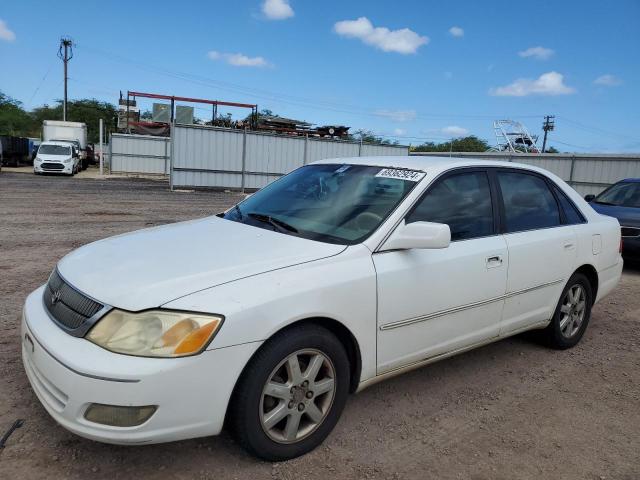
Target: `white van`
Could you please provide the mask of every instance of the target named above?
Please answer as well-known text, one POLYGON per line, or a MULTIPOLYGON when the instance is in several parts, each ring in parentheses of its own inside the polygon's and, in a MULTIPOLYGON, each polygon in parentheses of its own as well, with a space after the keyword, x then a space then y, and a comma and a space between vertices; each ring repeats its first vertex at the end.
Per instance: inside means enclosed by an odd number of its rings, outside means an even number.
POLYGON ((39 147, 37 154, 34 160, 34 174, 49 173, 60 173, 72 176, 80 170, 80 162, 78 152, 74 146, 68 142, 62 141, 48 141, 42 143, 39 147))

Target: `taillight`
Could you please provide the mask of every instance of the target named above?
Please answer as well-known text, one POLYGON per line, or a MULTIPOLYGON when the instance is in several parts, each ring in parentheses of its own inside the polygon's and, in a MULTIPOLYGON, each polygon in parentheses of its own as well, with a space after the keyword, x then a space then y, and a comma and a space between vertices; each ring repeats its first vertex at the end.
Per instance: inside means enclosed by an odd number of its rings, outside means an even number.
POLYGON ((622 254, 623 252, 623 240, 624 239, 620 238, 619 249, 619 253, 622 254))

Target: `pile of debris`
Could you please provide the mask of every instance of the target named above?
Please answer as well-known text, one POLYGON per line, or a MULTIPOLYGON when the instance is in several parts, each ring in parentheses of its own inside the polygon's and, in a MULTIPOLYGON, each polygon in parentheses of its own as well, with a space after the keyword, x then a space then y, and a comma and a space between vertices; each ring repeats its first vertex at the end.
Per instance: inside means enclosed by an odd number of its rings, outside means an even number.
POLYGON ((314 126, 313 124, 303 121, 278 116, 261 114, 258 118, 257 130, 270 131, 299 136, 334 137, 340 138, 348 135, 349 127, 341 125, 330 125, 314 126))

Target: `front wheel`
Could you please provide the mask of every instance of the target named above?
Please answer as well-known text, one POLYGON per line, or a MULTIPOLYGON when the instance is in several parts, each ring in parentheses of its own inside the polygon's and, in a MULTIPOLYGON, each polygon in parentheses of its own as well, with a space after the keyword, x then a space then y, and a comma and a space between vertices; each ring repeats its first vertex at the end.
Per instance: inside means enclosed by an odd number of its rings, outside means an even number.
POLYGON ((330 331, 315 325, 307 325, 282 331, 264 344, 246 367, 231 399, 230 414, 231 427, 240 444, 251 453, 266 460, 279 461, 294 458, 308 452, 321 444, 335 426, 345 405, 349 387, 349 361, 343 345, 330 331))
POLYGON ((563 349, 572 347, 580 341, 587 327, 590 318, 593 301, 592 287, 587 277, 580 273, 575 273, 569 280, 563 291, 550 324, 544 331, 547 342, 552 348, 563 349))

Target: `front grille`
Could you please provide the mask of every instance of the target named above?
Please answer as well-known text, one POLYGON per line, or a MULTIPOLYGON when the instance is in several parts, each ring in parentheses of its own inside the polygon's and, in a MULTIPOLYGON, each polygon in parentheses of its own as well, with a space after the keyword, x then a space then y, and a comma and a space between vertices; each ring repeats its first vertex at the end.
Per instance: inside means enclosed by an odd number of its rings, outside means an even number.
POLYGON ((44 305, 54 320, 67 329, 72 330, 78 329, 89 319, 101 310, 105 306, 80 293, 62 279, 56 268, 51 275, 43 294, 44 305))
POLYGON ((636 237, 640 236, 640 228, 632 227, 623 227, 625 226, 621 227, 621 233, 622 237, 636 237))
POLYGON ((45 162, 41 164, 41 168, 43 169, 52 170, 62 170, 64 169, 64 165, 60 163, 45 162))

